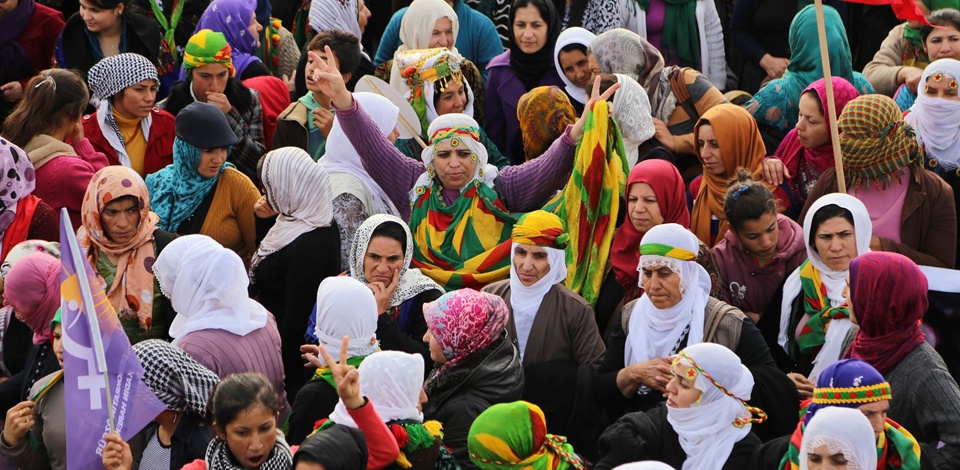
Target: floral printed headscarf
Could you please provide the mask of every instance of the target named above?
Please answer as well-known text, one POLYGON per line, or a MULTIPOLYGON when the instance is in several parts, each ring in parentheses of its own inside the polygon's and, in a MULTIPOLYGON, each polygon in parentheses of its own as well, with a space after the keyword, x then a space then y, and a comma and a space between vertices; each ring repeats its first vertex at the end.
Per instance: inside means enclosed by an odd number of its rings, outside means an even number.
POLYGON ((435 301, 424 305, 423 311, 428 328, 442 350, 447 361, 437 370, 436 375, 463 362, 479 351, 489 346, 502 335, 506 324, 508 313, 507 306, 501 298, 495 295, 470 289, 462 289, 445 294, 435 301))

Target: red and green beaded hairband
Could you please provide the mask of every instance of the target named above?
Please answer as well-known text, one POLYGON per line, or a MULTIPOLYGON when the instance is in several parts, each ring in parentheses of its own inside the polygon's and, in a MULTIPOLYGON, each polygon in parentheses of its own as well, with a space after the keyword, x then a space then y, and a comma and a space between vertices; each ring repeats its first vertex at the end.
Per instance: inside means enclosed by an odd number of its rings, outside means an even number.
POLYGON ((640 252, 641 256, 646 255, 651 255, 662 256, 684 261, 690 261, 696 259, 697 254, 687 250, 660 243, 648 243, 640 245, 640 252))
POLYGON ((683 378, 690 381, 695 381, 697 375, 701 375, 711 383, 724 394, 739 401, 750 415, 750 417, 737 417, 732 424, 738 428, 742 428, 748 424, 753 423, 761 423, 767 420, 768 416, 764 411, 759 408, 750 405, 742 399, 731 393, 718 382, 714 379, 688 355, 684 351, 680 351, 674 358, 672 362, 672 367, 675 367, 682 360, 688 362, 690 367, 683 378))
POLYGON ((828 405, 868 403, 892 399, 891 387, 888 382, 883 382, 878 384, 851 388, 815 388, 813 394, 812 402, 819 405, 828 405))
MULTIPOLYGON (((454 127, 442 128, 435 131, 431 136, 431 144, 434 145, 442 141, 450 139, 456 139, 459 137, 469 137, 476 141, 479 141, 479 129, 471 126, 458 126, 454 127)), ((454 147, 459 147, 459 141, 450 143, 454 147)))

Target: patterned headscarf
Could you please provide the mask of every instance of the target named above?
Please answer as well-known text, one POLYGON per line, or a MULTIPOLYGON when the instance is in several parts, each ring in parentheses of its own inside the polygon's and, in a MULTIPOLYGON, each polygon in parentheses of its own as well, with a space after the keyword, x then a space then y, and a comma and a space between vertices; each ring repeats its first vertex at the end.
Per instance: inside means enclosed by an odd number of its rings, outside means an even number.
POLYGON ((603 73, 623 74, 637 81, 648 93, 651 98, 660 81, 660 73, 665 63, 661 53, 645 39, 629 29, 617 28, 605 32, 597 36, 589 46, 589 53, 594 55, 603 73))
POLYGON ((925 341, 925 335, 921 328, 921 321, 928 307, 928 280, 912 260, 898 253, 886 252, 869 252, 856 257, 850 264, 850 297, 853 313, 860 327, 847 353, 847 357, 860 358, 872 365, 881 373, 887 373, 900 363, 903 358, 925 341))
POLYGON ((447 361, 432 374, 431 381, 442 372, 463 362, 479 351, 488 347, 504 333, 508 317, 508 311, 503 299, 495 295, 470 289, 462 289, 445 294, 435 301, 425 304, 423 308, 426 323, 432 335, 439 345, 447 361))
POLYGON ((107 297, 121 318, 135 314, 143 331, 150 332, 153 318, 154 288, 153 265, 156 259, 154 244, 154 235, 159 219, 158 215, 150 210, 150 198, 144 181, 133 169, 120 166, 108 166, 98 171, 90 181, 81 206, 82 225, 78 231, 77 240, 92 265, 96 266, 100 256, 112 255, 118 257, 115 280, 107 293, 107 297), (140 221, 134 236, 124 244, 118 244, 109 238, 101 224, 101 214, 107 204, 127 196, 135 198, 139 210, 140 221))
POLYGON ((391 84, 402 91, 416 112, 421 123, 421 129, 426 129, 439 116, 433 101, 435 91, 438 86, 443 93, 450 84, 460 84, 466 88, 467 101, 462 114, 473 117, 475 96, 469 84, 463 76, 462 65, 464 58, 454 51, 442 47, 432 49, 421 49, 399 52, 395 56, 391 80, 391 84))
POLYGON ((196 361, 182 350, 162 340, 150 339, 135 344, 133 348, 144 369, 143 381, 166 406, 170 412, 188 411, 201 417, 205 416, 208 400, 213 389, 219 381, 219 376, 196 361))
MULTIPOLYGON (((819 412, 811 421, 804 434, 801 445, 800 455, 805 457, 819 447, 827 447, 831 454, 842 453, 847 462, 846 469, 851 470, 872 470, 876 468, 878 458, 873 430, 869 421, 859 410, 837 407, 829 407, 819 412)), ((806 470, 810 467, 807 458, 801 458, 799 464, 800 470, 806 470)))
POLYGON ((845 177, 849 188, 860 188, 869 189, 871 181, 882 187, 899 176, 904 168, 922 159, 923 149, 916 139, 913 128, 903 120, 902 115, 897 105, 891 98, 877 94, 871 94, 858 97, 849 102, 839 117, 838 122, 845 177))
POLYGON ((499 403, 488 408, 479 415, 470 427, 467 442, 471 461, 481 469, 516 469, 549 470, 584 469, 584 465, 576 455, 573 448, 564 437, 547 433, 547 428, 543 411, 536 405, 522 400, 511 403, 499 403))
POLYGON ((173 149, 174 163, 157 172, 149 175, 146 180, 146 185, 156 213, 159 217, 158 225, 161 229, 173 232, 177 231, 181 223, 191 216, 201 204, 205 196, 216 184, 220 175, 228 168, 236 167, 225 160, 216 176, 208 178, 203 176, 198 172, 203 150, 177 137, 174 142, 173 149))
MULTIPOLYGON (((249 26, 255 14, 256 0, 213 0, 203 13, 196 27, 195 32, 206 30, 222 33, 232 51, 231 57, 232 63, 236 70, 234 74, 241 76, 249 65, 260 60, 254 55, 259 45, 259 36, 250 33, 249 26)), ((180 80, 185 78, 182 74, 180 80)))
POLYGON ((29 160, 27 153, 6 139, 0 138, 0 184, 0 238, 12 223, 16 215, 17 205, 19 201, 33 192, 36 186, 36 176, 33 164, 29 160))
POLYGON ((28 255, 34 253, 44 253, 57 258, 60 258, 59 243, 55 242, 40 240, 26 240, 14 246, 7 254, 0 265, 0 279, 5 279, 10 270, 19 260, 28 255))
POLYGON ((615 74, 621 87, 616 92, 613 99, 613 114, 620 128, 623 138, 623 143, 626 153, 627 166, 632 169, 639 159, 639 146, 654 136, 656 132, 653 119, 650 101, 646 92, 637 82, 622 74, 615 74))
POLYGON ((564 222, 555 214, 541 210, 536 210, 523 215, 514 226, 511 235, 512 241, 516 243, 532 245, 561 250, 565 249, 569 240, 569 235, 566 231, 564 222))
POLYGON ((892 399, 892 392, 889 384, 877 370, 865 361, 858 359, 846 359, 831 364, 821 372, 816 387, 813 392, 812 402, 807 408, 803 418, 804 424, 808 424, 811 418, 822 408, 833 406, 856 408, 864 404, 892 399))
POLYGON ((60 260, 45 253, 33 253, 24 257, 15 264, 6 277, 4 289, 5 302, 15 307, 20 319, 34 332, 33 343, 39 345, 50 339, 50 323, 60 305, 60 279, 61 269, 60 260))
POLYGON ((309 27, 316 32, 320 32, 332 30, 340 30, 349 33, 362 40, 362 33, 358 22, 359 12, 357 0, 315 0, 310 3, 309 12, 309 27))
POLYGON ((92 94, 99 100, 106 100, 119 93, 124 89, 145 80, 154 80, 159 84, 157 68, 144 56, 134 53, 123 53, 115 56, 105 57, 89 69, 88 80, 92 94))
POLYGON ((539 157, 565 132, 567 126, 573 124, 576 120, 575 111, 566 94, 556 86, 542 86, 533 89, 521 96, 517 106, 517 117, 519 121, 525 157, 526 161, 539 157))
POLYGON ((227 68, 231 77, 235 76, 236 72, 232 60, 232 50, 230 45, 223 34, 208 29, 204 29, 197 32, 191 37, 184 50, 183 63, 184 76, 189 79, 191 69, 214 63, 220 64, 227 68))

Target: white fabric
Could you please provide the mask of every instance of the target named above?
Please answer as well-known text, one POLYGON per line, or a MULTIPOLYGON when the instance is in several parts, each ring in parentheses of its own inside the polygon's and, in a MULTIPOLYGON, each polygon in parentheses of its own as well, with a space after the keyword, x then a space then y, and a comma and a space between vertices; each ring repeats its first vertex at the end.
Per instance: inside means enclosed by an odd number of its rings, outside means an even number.
MULTIPOLYGON (((119 127, 115 127, 108 123, 108 119, 116 124, 113 115, 113 110, 109 99, 103 99, 98 102, 96 116, 101 132, 115 152, 120 164, 128 168, 132 168, 132 163, 126 151, 125 144, 122 139, 122 134, 120 134, 119 127)), ((149 143, 150 128, 152 124, 152 112, 140 121, 141 130, 145 141, 149 143)))
POLYGON ((834 407, 828 407, 818 410, 804 430, 799 457, 800 470, 805 470, 809 468, 807 455, 819 446, 827 446, 831 455, 842 452, 847 462, 846 470, 874 470, 877 466, 877 454, 875 437, 873 429, 868 419, 858 410, 854 408, 834 407))
MULTIPOLYGON (((641 255, 638 270, 644 267, 668 266, 679 275, 682 298, 678 304, 666 309, 656 309, 645 292, 636 303, 630 317, 625 349, 625 366, 669 355, 686 327, 690 326, 687 338, 687 345, 694 345, 703 342, 706 305, 711 287, 710 275, 694 260, 684 261, 653 255, 641 255)), ((699 249, 699 243, 695 235, 681 225, 671 223, 659 225, 651 229, 644 235, 641 244, 654 243, 664 244, 696 253, 699 249)))
POLYGON ((333 30, 341 30, 352 34, 362 40, 362 33, 358 22, 359 12, 357 0, 314 0, 310 5, 308 17, 310 28, 317 32, 333 30))
MULTIPOLYGON (((315 335, 334 360, 338 360, 343 336, 349 336, 347 357, 367 356, 379 350, 376 334, 378 313, 377 302, 370 288, 353 278, 345 276, 325 278, 318 287, 316 309, 316 324, 315 335)), ((319 357, 321 363, 325 363, 323 357, 319 357)))
MULTIPOLYGON (((428 124, 433 122, 439 115, 434 104, 433 95, 434 97, 436 81, 426 81, 423 86, 423 90, 426 106, 427 120, 428 124)), ((465 88, 467 101, 462 114, 472 117, 474 116, 474 109, 475 95, 467 80, 463 79, 461 84, 465 88)), ((407 90, 407 97, 409 97, 410 90, 407 90)))
POLYGON ((960 61, 953 59, 940 59, 932 63, 925 68, 921 77, 916 100, 905 119, 915 130, 918 141, 923 144, 929 158, 936 159, 946 170, 953 170, 960 167, 960 101, 953 101, 941 98, 927 97, 923 89, 929 78, 936 73, 945 74, 944 80, 954 79, 960 81, 960 61))
POLYGON ((618 82, 621 86, 615 93, 613 101, 613 115, 620 127, 628 163, 628 168, 632 168, 638 161, 639 146, 646 141, 653 137, 656 131, 653 120, 651 108, 647 93, 638 82, 623 74, 616 74, 618 82))
MULTIPOLYGON (((363 167, 362 161, 357 151, 343 132, 338 119, 334 118, 334 123, 327 139, 326 152, 319 163, 331 178, 333 199, 344 192, 352 194, 365 203, 365 208, 369 214, 386 213, 399 216, 397 209, 383 190, 370 176, 363 167), (352 176, 362 182, 366 190, 361 194, 357 194, 356 185, 349 185, 349 180, 342 177, 341 173, 352 176)), ((393 133, 396 128, 399 109, 385 97, 371 93, 359 92, 354 94, 357 105, 365 111, 377 125, 382 135, 386 137, 393 133)))
MULTIPOLYGON (((846 278, 849 270, 834 271, 827 267, 815 248, 809 244, 814 216, 824 206, 832 204, 845 208, 853 215, 856 244, 859 256, 870 251, 869 247, 872 236, 872 222, 865 206, 862 202, 850 195, 838 193, 832 193, 817 199, 807 212, 803 225, 804 237, 809 262, 819 271, 821 280, 826 288, 831 306, 838 307, 844 303, 843 291, 846 286, 846 278)), ((786 350, 789 336, 793 302, 801 292, 800 268, 798 267, 786 280, 784 286, 778 343, 786 350)), ((817 357, 814 371, 816 376, 826 367, 839 359, 840 352, 840 344, 832 344, 831 340, 839 338, 841 343, 852 324, 847 319, 835 322, 831 320, 826 337, 827 341, 817 357)))
MULTIPOLYGON (((479 142, 469 137, 461 137, 460 141, 468 146, 477 157, 477 168, 473 178, 459 191, 463 191, 472 186, 473 181, 479 180, 491 188, 495 187, 494 182, 499 173, 495 166, 488 164, 488 154, 486 148, 479 142)), ((454 113, 449 113, 434 119, 429 126, 428 133, 432 141, 434 133, 440 129, 459 127, 470 127, 479 131, 480 126, 473 118, 464 114, 454 113)), ((420 175, 409 195, 411 202, 415 202, 418 197, 417 188, 429 188, 433 183, 430 173, 433 169, 434 145, 429 145, 421 152, 421 159, 427 171, 420 175)))
POLYGON ((579 44, 589 48, 590 43, 596 38, 595 34, 581 27, 570 27, 561 32, 556 42, 554 49, 554 59, 555 67, 561 79, 565 85, 565 91, 570 98, 584 105, 587 99, 587 91, 577 86, 571 81, 566 76, 559 61, 559 54, 564 47, 574 44, 579 44))
MULTIPOLYGON (((513 255, 520 244, 513 241, 511 251, 510 278, 510 298, 511 310, 516 330, 520 355, 522 361, 529 335, 544 296, 554 285, 564 282, 567 276, 565 250, 548 247, 542 247, 546 252, 549 271, 532 286, 525 286, 520 280, 516 270, 516 266, 512 260, 513 255)), ((532 244, 523 246, 533 248, 532 244)))
POLYGON ((154 273, 164 295, 168 297, 177 314, 171 323, 169 333, 175 346, 190 332, 211 329, 224 330, 242 336, 265 326, 269 317, 266 309, 247 295, 248 282, 243 263, 237 254, 204 235, 186 235, 173 240, 159 255, 153 267, 154 273))
POLYGON ((925 266, 919 266, 920 270, 926 275, 928 282, 928 291, 955 293, 960 293, 960 270, 956 270, 925 266))
MULTIPOLYGON (((375 404, 377 414, 385 422, 400 420, 412 420, 423 423, 423 414, 417 409, 424 378, 424 361, 423 356, 396 351, 383 351, 372 354, 364 360, 358 368, 361 394, 375 404)), ((341 398, 328 418, 335 423, 355 428, 359 427, 350 416, 341 398)))
POLYGON ((412 261, 414 248, 412 235, 408 226, 398 217, 386 214, 377 214, 370 217, 361 224, 357 231, 350 250, 349 261, 350 275, 355 279, 365 284, 369 284, 364 272, 364 259, 373 234, 377 228, 386 223, 395 223, 404 229, 406 240, 404 246, 404 260, 399 282, 390 302, 390 307, 395 307, 423 292, 430 290, 437 290, 443 294, 443 288, 433 280, 425 275, 417 268, 410 267, 412 261))
POLYGON ((664 463, 656 461, 643 461, 641 462, 635 462, 621 465, 614 468, 613 470, 674 470, 674 468, 664 463))
MULTIPOLYGON (((700 52, 700 72, 720 90, 724 90, 726 82, 726 64, 722 24, 714 2, 707 0, 697 0, 696 5, 696 20, 699 34, 700 52)), ((646 12, 641 8, 635 6, 635 0, 620 0, 624 27, 633 31, 646 39, 647 35, 646 26, 646 12)))
MULTIPOLYGON (((448 48, 454 55, 460 55, 455 46, 459 31, 459 23, 457 14, 452 7, 443 0, 414 0, 403 15, 400 26, 399 37, 401 44, 394 54, 394 58, 400 53, 413 50, 428 49, 430 45, 430 40, 437 21, 442 18, 450 19, 452 27, 453 44, 448 44, 448 48)), ((402 93, 408 91, 407 86, 401 76, 396 60, 394 60, 390 78, 390 85, 402 93)))
MULTIPOLYGON (((723 392, 699 372, 694 382, 695 387, 702 392, 700 400, 689 408, 668 407, 667 419, 679 437, 679 442, 687 455, 682 470, 721 468, 729 457, 735 444, 749 434, 752 424, 747 424, 739 428, 733 425, 737 418, 750 418, 751 414, 741 402, 749 400, 754 386, 753 374, 741 362, 737 355, 723 346, 711 343, 699 343, 683 350, 699 367, 727 390, 733 397, 723 392)), ((685 358, 679 362, 689 367, 693 365, 685 358)))
POLYGON ((279 212, 276 222, 262 241, 252 259, 250 270, 250 278, 253 283, 255 269, 262 259, 286 247, 301 235, 317 228, 330 226, 333 216, 332 202, 333 197, 331 180, 322 166, 317 164, 304 150, 294 147, 284 147, 267 153, 262 159, 260 174, 265 190, 267 201, 273 210, 279 212))

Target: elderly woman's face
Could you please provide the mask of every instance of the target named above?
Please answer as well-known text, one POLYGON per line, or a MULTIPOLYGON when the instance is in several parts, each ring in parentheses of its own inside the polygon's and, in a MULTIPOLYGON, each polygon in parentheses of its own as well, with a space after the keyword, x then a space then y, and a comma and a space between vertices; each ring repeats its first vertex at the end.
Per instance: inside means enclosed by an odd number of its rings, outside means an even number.
POLYGON ((627 197, 627 212, 630 222, 636 230, 644 233, 648 231, 652 228, 663 223, 664 219, 660 210, 656 195, 651 186, 646 183, 635 183, 629 186, 627 197))
POLYGON ((596 77, 602 74, 603 72, 594 54, 589 53, 587 57, 588 61, 588 65, 590 70, 590 78, 588 83, 594 82, 596 77))
POLYGON ((544 248, 536 245, 522 244, 518 244, 513 255, 513 262, 518 278, 522 285, 529 287, 534 285, 550 271, 550 265, 548 259, 548 253, 544 248))
POLYGON ((659 268, 641 268, 641 283, 644 290, 654 307, 661 309, 666 309, 676 305, 682 300, 682 295, 680 291, 681 280, 679 274, 674 272, 669 268, 664 266, 659 268))
POLYGON ((462 139, 448 139, 437 144, 434 156, 433 165, 441 184, 444 188, 460 190, 465 187, 468 182, 472 180, 477 168, 478 163, 475 159, 473 152, 462 139))
POLYGON ((430 41, 428 47, 431 48, 445 48, 449 49, 455 46, 453 35, 453 24, 451 20, 445 16, 436 21, 431 33, 430 41))
POLYGON ((956 78, 944 73, 939 73, 929 76, 924 86, 923 93, 930 98, 939 98, 950 101, 960 101, 960 94, 958 94, 958 81, 956 78))
POLYGON ((127 243, 136 236, 141 218, 140 208, 138 199, 132 196, 126 196, 114 200, 104 206, 100 213, 101 225, 106 237, 115 243, 122 245, 127 243))

